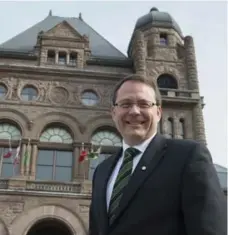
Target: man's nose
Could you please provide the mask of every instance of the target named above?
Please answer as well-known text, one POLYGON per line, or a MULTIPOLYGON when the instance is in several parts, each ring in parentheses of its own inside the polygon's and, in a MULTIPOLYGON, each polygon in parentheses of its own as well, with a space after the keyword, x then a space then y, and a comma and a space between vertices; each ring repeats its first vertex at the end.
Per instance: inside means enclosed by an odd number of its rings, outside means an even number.
POLYGON ((140 113, 140 109, 137 104, 132 104, 132 105, 129 111, 130 114, 139 114, 140 113))

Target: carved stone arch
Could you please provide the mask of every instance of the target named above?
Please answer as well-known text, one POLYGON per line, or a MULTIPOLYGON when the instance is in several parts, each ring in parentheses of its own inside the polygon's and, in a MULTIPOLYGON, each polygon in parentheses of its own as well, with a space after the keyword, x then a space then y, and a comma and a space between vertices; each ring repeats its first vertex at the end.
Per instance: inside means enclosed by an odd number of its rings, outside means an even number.
POLYGON ((96 131, 100 128, 107 127, 110 129, 115 130, 118 134, 118 132, 112 119, 111 115, 102 115, 94 117, 90 119, 89 119, 85 125, 87 127, 87 131, 86 133, 88 137, 89 141, 90 140, 92 136, 95 132, 96 131))
POLYGON ((33 130, 37 139, 39 138, 41 134, 44 129, 52 124, 56 123, 60 123, 68 128, 68 129, 72 135, 73 140, 80 139, 81 132, 80 130, 85 127, 74 117, 69 114, 58 112, 51 112, 49 113, 45 113, 37 117, 34 121, 34 130, 33 130))
POLYGON ((166 73, 162 73, 164 74, 160 74, 157 78, 157 84, 159 88, 162 88, 167 89, 165 88, 172 89, 178 89, 179 85, 178 84, 178 79, 177 81, 176 77, 172 76, 173 75, 166 73), (165 80, 166 82, 171 83, 166 85, 162 84, 163 83, 164 83, 165 80))
POLYGON ((179 72, 176 68, 167 66, 160 66, 156 67, 153 71, 153 72, 156 82, 158 78, 163 74, 167 74, 175 78, 177 83, 177 86, 180 87, 180 78, 181 76, 179 72))
POLYGON ((29 125, 29 120, 27 116, 20 112, 16 110, 12 109, 10 109, 0 108, 0 110, 1 116, 0 121, 3 120, 9 121, 9 123, 11 123, 17 126, 21 132, 21 134, 24 138, 26 134, 27 133, 25 133, 28 128, 27 127, 28 123, 29 125))
POLYGON ((0 235, 9 235, 9 232, 7 227, 5 223, 1 218, 0 221, 0 235))
MULTIPOLYGON (((74 235, 74 231, 71 225, 65 219, 57 217, 58 216, 41 216, 43 217, 38 217, 35 222, 33 221, 29 224, 28 225, 26 230, 25 235, 33 234, 34 233, 34 229, 36 230, 40 225, 42 226, 45 222, 47 225, 47 221, 50 225, 50 221, 52 224, 54 220, 55 223, 55 228, 59 229, 58 228, 58 225, 61 225, 60 230, 62 226, 66 228, 63 230, 67 230, 67 234, 74 235)), ((53 224, 52 225, 53 227, 53 224)))
POLYGON ((86 227, 85 225, 80 218, 79 215, 64 207, 57 205, 52 205, 48 204, 50 205, 44 205, 30 209, 17 216, 12 222, 11 229, 11 235, 27 235, 28 232, 32 227, 34 225, 38 222, 45 219, 54 218, 61 221, 72 231, 72 235, 86 235, 86 227))

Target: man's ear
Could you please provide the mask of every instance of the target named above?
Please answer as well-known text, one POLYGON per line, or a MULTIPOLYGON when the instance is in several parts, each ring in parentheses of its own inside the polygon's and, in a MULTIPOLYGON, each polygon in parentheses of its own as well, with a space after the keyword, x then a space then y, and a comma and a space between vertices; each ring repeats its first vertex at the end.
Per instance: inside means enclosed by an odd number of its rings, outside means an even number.
POLYGON ((161 106, 158 106, 157 109, 157 113, 158 119, 160 122, 162 115, 162 110, 161 106))
POLYGON ((111 112, 112 119, 114 120, 115 112, 115 107, 112 105, 110 112, 111 112))

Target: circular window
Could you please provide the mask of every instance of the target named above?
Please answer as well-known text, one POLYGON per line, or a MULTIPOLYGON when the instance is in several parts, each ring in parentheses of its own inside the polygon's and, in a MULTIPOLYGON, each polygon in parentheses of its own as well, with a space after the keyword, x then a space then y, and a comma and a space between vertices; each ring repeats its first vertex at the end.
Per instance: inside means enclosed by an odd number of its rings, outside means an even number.
POLYGON ((35 87, 29 86, 25 86, 27 87, 24 87, 21 93, 22 100, 27 101, 29 101, 36 100, 38 95, 37 89, 33 88, 35 87))
POLYGON ((81 99, 82 103, 87 106, 92 106, 96 105, 99 101, 99 97, 98 96, 95 92, 91 91, 87 91, 83 92, 81 99))
POLYGON ((0 99, 2 99, 6 96, 7 90, 5 86, 1 84, 0 85, 0 99))

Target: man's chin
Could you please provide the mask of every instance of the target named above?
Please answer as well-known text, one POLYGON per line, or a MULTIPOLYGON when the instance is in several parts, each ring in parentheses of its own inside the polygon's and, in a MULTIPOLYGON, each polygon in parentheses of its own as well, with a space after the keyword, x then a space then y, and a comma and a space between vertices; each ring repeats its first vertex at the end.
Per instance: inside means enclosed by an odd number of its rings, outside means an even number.
POLYGON ((126 138, 128 139, 132 139, 139 140, 144 139, 145 135, 145 132, 141 130, 128 130, 125 134, 126 138))

